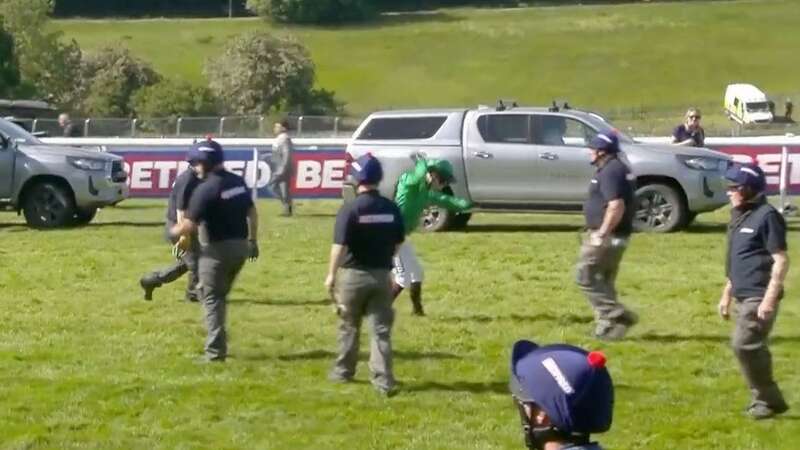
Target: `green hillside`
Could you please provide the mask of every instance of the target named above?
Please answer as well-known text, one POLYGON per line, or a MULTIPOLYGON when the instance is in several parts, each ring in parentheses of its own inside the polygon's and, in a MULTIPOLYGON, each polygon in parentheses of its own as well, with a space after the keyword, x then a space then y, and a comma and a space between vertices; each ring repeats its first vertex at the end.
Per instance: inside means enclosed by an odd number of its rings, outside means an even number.
MULTIPOLYGON (((386 16, 377 24, 337 28, 271 27, 277 32, 294 34, 309 48, 316 63, 320 86, 335 90, 355 116, 380 108, 463 105, 492 102, 499 97, 514 98, 527 103, 548 103, 554 97, 569 99, 573 103, 607 111, 612 107, 682 107, 689 104, 721 106, 724 88, 730 81, 754 82, 770 94, 800 93, 799 33, 800 9, 796 1, 719 1, 711 2, 638 4, 615 6, 536 7, 508 10, 450 9, 428 14, 386 16)), ((203 83, 202 67, 206 58, 218 52, 227 38, 249 29, 271 26, 257 19, 212 20, 58 21, 54 25, 88 49, 121 40, 165 74, 203 83)))

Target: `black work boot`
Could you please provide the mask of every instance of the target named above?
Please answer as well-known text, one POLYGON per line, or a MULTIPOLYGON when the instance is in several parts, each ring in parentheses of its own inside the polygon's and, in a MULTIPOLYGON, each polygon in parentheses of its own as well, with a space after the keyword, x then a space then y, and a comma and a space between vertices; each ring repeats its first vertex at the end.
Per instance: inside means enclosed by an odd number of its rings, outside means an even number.
POLYGON ((151 274, 146 275, 140 279, 140 284, 144 292, 144 300, 149 301, 153 300, 152 294, 155 289, 161 286, 161 284, 156 274, 151 273, 151 274))
POLYGON ((413 307, 413 314, 417 316, 426 316, 422 304, 422 283, 411 283, 410 287, 409 292, 413 307))

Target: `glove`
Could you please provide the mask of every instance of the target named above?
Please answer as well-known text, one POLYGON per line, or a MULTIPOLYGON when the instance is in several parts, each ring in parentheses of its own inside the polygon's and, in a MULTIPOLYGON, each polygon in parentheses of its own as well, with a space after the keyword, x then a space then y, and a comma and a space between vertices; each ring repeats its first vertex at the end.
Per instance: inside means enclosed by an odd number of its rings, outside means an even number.
POLYGON ((250 249, 248 258, 250 262, 254 262, 259 258, 260 254, 259 248, 256 240, 251 240, 250 239, 249 244, 250 249))
POLYGON ((173 256, 177 259, 179 259, 183 257, 189 249, 191 245, 191 238, 188 236, 181 235, 177 243, 173 246, 172 251, 173 256))

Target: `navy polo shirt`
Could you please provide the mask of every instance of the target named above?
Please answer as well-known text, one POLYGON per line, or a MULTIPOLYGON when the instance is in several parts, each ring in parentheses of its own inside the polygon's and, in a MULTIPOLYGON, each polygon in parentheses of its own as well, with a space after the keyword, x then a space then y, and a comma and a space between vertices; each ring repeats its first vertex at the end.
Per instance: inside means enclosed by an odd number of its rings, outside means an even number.
POLYGON ((620 199, 624 200, 625 209, 623 217, 615 229, 611 231, 614 236, 628 237, 633 232, 634 202, 634 183, 629 168, 617 157, 608 160, 603 166, 598 168, 590 182, 589 196, 584 205, 584 212, 587 228, 593 230, 599 229, 602 225, 608 203, 614 200, 620 199))
POLYGON ((773 263, 772 254, 787 250, 786 225, 784 218, 776 209, 765 201, 752 207, 745 211, 734 209, 728 235, 728 249, 726 269, 726 274, 733 287, 732 296, 740 300, 752 297, 764 297, 770 280, 773 263))
POLYGON ((175 181, 169 197, 166 219, 173 223, 177 222, 177 210, 185 211, 188 208, 189 200, 196 187, 200 184, 201 180, 196 175, 192 169, 187 169, 178 176, 175 181))
POLYGON ((673 136, 677 142, 682 142, 690 138, 694 141, 693 146, 698 147, 704 147, 704 130, 700 127, 693 131, 690 131, 684 123, 675 128, 673 132, 673 136))
POLYGON ((334 243, 348 247, 342 267, 365 270, 380 269, 391 270, 393 257, 397 245, 401 244, 405 238, 405 234, 402 216, 399 209, 393 201, 382 196, 375 190, 359 194, 355 200, 341 207, 337 215, 334 233, 334 243))
POLYGON ((254 205, 251 196, 251 191, 246 185, 244 179, 240 176, 224 170, 220 170, 209 174, 206 180, 197 187, 189 202, 186 217, 196 223, 204 222, 210 242, 247 239, 248 235, 247 217, 250 210, 254 205))

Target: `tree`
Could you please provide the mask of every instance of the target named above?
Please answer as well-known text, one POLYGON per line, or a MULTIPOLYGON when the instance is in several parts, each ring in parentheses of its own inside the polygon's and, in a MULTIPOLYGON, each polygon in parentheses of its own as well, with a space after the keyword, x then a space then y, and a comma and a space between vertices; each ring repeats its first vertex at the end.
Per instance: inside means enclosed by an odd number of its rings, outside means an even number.
POLYGON ((167 117, 174 118, 180 116, 205 116, 217 114, 218 108, 217 101, 209 89, 205 87, 195 86, 185 81, 171 80, 164 80, 156 84, 139 90, 134 96, 133 105, 137 116, 147 118, 158 118, 167 117))
POLYGON ((79 101, 76 95, 81 63, 81 51, 76 41, 62 42, 62 32, 48 32, 48 21, 54 5, 52 0, 0 0, 0 11, 5 27, 14 37, 16 54, 18 59, 21 78, 34 87, 39 96, 45 98, 63 108, 69 109, 79 101))
POLYGON ((134 57, 127 48, 120 43, 101 49, 95 53, 90 54, 85 57, 81 70, 81 80, 80 93, 83 100, 81 107, 82 112, 90 115, 110 117, 127 117, 132 116, 134 111, 133 98, 137 91, 143 88, 154 85, 160 81, 161 77, 150 65, 134 57))
POLYGON ((20 80, 19 69, 17 60, 14 49, 14 41, 12 35, 4 30, 2 23, 2 18, 0 18, 0 96, 6 96, 19 84, 20 80))
POLYGON ((251 12, 278 22, 320 24, 332 24, 346 22, 354 22, 367 20, 376 14, 376 9, 373 4, 375 0, 247 0, 246 6, 251 12))
POLYGON ((303 98, 313 87, 315 69, 307 50, 294 39, 286 37, 275 37, 266 32, 255 31, 246 33, 232 39, 226 46, 221 56, 217 56, 207 62, 205 72, 210 82, 210 88, 222 102, 228 112, 240 114, 260 114, 281 110, 289 106, 292 99, 303 98))

